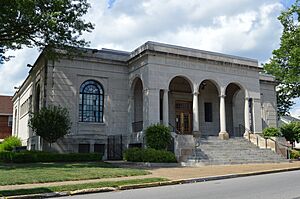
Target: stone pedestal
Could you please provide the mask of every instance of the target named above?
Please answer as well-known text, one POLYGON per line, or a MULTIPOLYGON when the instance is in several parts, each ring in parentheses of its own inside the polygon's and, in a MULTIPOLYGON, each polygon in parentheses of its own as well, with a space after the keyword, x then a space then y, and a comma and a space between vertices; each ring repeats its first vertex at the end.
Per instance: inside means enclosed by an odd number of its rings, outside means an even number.
POLYGON ((243 133, 243 137, 246 139, 249 139, 250 133, 247 129, 244 134, 243 133))
POLYGON ((228 140, 229 138, 229 134, 226 132, 220 132, 219 134, 219 138, 222 140, 228 140))

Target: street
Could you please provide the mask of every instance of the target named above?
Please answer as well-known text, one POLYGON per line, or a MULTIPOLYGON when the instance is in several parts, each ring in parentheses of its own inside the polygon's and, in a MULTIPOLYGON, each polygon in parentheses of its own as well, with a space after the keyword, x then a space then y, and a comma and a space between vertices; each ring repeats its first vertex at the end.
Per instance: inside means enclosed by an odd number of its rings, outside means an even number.
POLYGON ((160 187, 139 189, 114 192, 92 194, 72 196, 62 198, 70 198, 75 199, 79 198, 94 199, 98 198, 113 199, 150 199, 154 198, 158 199, 166 199, 170 198, 175 199, 195 199, 197 198, 214 199, 218 198, 227 199, 300 199, 300 171, 291 171, 293 172, 288 172, 255 176, 245 177, 230 179, 205 182, 160 187))

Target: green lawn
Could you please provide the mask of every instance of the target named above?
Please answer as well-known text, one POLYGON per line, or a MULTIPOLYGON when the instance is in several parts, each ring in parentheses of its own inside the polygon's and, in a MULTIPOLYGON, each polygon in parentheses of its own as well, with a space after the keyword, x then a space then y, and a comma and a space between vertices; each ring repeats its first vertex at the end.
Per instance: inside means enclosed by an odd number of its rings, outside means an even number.
POLYGON ((93 162, 89 163, 42 163, 20 164, 0 164, 0 185, 9 185, 18 184, 35 183, 48 182, 63 181, 74 180, 91 179, 108 178, 128 176, 145 175, 150 173, 148 171, 137 169, 119 168, 115 167, 110 164, 102 162, 93 162))
POLYGON ((117 187, 126 185, 141 184, 149 183, 154 182, 160 182, 167 181, 167 179, 159 178, 145 178, 145 179, 125 180, 118 181, 112 182, 102 182, 90 183, 71 185, 56 186, 50 187, 43 187, 28 189, 8 190, 6 190, 0 191, 0 196, 8 196, 25 195, 30 194, 47 193, 54 192, 71 191, 85 189, 91 188, 112 187, 117 187))

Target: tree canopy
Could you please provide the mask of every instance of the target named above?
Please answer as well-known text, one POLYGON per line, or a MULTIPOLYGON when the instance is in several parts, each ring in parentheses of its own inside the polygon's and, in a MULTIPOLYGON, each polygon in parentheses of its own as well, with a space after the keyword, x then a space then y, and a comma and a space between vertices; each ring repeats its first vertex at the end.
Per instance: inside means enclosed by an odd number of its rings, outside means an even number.
POLYGON ((57 140, 58 139, 62 137, 68 133, 71 127, 71 122, 69 117, 69 113, 67 109, 57 106, 51 106, 47 107, 43 107, 39 112, 33 114, 29 121, 29 125, 36 134, 40 136, 50 144, 56 142, 57 140))
POLYGON ((295 98, 300 97, 300 4, 299 0, 295 0, 297 1, 289 8, 281 13, 282 14, 278 17, 283 27, 283 32, 280 41, 280 47, 272 52, 272 56, 269 63, 264 64, 264 70, 268 73, 275 76, 279 84, 277 87, 277 106, 279 115, 284 115, 288 114, 290 109, 293 104, 292 100, 295 98))
POLYGON ((6 51, 20 49, 25 46, 28 47, 37 47, 41 50, 48 46, 48 54, 53 53, 53 48, 66 48, 66 46, 81 47, 88 44, 85 40, 80 38, 80 37, 84 31, 90 32, 94 27, 90 22, 86 22, 82 17, 88 10, 90 6, 87 2, 87 0, 0 0, 0 62, 7 60, 11 57, 4 54, 6 51))

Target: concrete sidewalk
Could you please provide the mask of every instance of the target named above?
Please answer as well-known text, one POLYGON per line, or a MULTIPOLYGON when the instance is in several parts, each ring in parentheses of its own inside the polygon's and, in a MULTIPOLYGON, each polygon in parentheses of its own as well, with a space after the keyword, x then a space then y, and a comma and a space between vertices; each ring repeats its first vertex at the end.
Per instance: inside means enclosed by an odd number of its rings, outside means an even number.
POLYGON ((232 165, 206 166, 198 167, 187 167, 155 168, 151 168, 145 169, 151 172, 151 175, 139 176, 124 177, 114 178, 108 178, 87 180, 69 181, 58 182, 44 183, 28 184, 16 185, 10 185, 0 186, 0 190, 6 190, 25 189, 41 187, 58 186, 62 185, 79 184, 96 182, 113 181, 127 180, 134 179, 153 178, 155 177, 166 178, 170 180, 193 180, 210 177, 218 179, 220 177, 226 178, 226 176, 235 176, 235 177, 247 175, 255 175, 265 173, 281 172, 285 171, 294 170, 300 170, 300 161, 294 161, 296 162, 288 163, 266 164, 254 164, 232 165))

